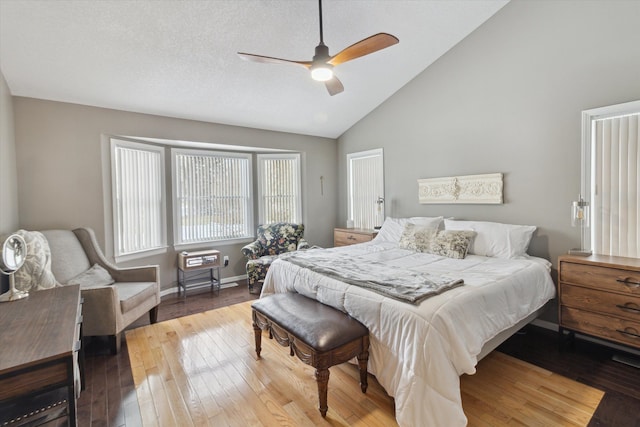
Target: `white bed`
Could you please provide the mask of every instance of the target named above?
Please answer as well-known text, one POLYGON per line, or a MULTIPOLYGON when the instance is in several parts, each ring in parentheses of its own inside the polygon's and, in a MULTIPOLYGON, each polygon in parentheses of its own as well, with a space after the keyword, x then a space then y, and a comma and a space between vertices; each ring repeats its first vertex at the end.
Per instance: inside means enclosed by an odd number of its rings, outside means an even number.
POLYGON ((262 290, 262 296, 283 292, 297 292, 346 312, 369 328, 371 344, 368 369, 395 400, 396 418, 400 426, 464 426, 467 421, 461 405, 459 376, 464 373, 473 375, 478 360, 527 322, 533 319, 546 302, 555 296, 555 289, 549 273, 550 263, 542 259, 526 256, 510 259, 473 255, 468 255, 463 259, 455 259, 399 248, 398 242, 380 237, 371 242, 339 248, 308 250, 303 256, 313 257, 314 252, 353 259, 363 263, 369 261, 382 262, 417 273, 427 272, 465 280, 463 285, 424 300, 416 305, 394 299, 314 272, 280 258, 271 265, 262 290))

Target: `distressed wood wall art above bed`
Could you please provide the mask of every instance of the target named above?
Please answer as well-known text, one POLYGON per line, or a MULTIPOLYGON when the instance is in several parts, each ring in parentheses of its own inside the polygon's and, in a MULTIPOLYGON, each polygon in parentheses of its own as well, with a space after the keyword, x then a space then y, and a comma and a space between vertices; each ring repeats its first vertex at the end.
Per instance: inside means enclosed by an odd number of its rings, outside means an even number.
POLYGON ((503 204, 503 173, 492 173, 494 174, 473 175, 422 179, 418 179, 418 187, 419 203, 424 204, 503 204))

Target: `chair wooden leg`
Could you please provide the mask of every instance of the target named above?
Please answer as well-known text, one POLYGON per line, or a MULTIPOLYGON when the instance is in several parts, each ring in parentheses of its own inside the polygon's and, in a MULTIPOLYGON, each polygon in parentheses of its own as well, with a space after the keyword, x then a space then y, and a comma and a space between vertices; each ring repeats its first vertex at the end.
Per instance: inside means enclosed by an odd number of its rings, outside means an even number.
POLYGON ((327 396, 328 389, 329 371, 327 367, 322 369, 316 369, 315 375, 317 383, 318 388, 319 402, 319 410, 322 416, 322 417, 326 417, 327 409, 328 411, 327 396))
POLYGON ((121 343, 122 333, 117 333, 119 334, 109 336, 109 345, 111 352, 111 354, 115 355, 119 353, 121 347, 121 343))
POLYGON ((150 323, 153 324, 157 323, 158 310, 158 306, 154 306, 149 312, 149 315, 150 323))

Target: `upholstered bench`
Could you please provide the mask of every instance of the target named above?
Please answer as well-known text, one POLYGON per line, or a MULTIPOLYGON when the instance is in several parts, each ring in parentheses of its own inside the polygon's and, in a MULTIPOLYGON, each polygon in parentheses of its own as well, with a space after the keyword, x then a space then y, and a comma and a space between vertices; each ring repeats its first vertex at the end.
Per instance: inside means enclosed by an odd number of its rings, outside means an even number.
POLYGON ((320 413, 325 418, 327 410, 327 393, 330 367, 357 357, 360 371, 360 383, 362 392, 365 393, 367 388, 367 371, 369 340, 369 331, 363 324, 340 311, 297 293, 282 293, 264 297, 252 303, 252 313, 256 352, 260 359, 262 330, 269 330, 269 338, 275 338, 278 343, 290 347, 290 356, 297 355, 300 360, 316 369, 315 374, 318 388, 320 413))

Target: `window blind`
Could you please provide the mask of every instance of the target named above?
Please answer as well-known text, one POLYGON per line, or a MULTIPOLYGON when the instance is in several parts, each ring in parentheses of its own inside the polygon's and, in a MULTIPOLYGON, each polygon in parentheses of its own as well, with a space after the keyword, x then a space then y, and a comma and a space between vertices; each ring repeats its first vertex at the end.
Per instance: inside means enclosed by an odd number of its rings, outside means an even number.
POLYGON ((287 155, 258 155, 259 164, 260 212, 260 222, 264 224, 279 222, 287 222, 298 223, 302 222, 301 213, 300 172, 300 158, 298 154, 291 154, 287 155))
POLYGON ((377 202, 379 198, 384 197, 383 174, 383 165, 382 150, 374 150, 371 152, 355 153, 349 156, 349 218, 354 222, 354 227, 359 228, 372 229, 376 226, 381 226, 384 219, 383 205, 377 202))
POLYGON ((113 171, 113 192, 115 244, 115 255, 120 256, 165 247, 164 184, 164 154, 161 148, 149 146, 145 149, 143 145, 130 143, 112 141, 112 149, 114 166, 113 171))
POLYGON ((640 257, 640 151, 639 147, 640 136, 639 123, 640 114, 636 113, 631 115, 594 120, 592 132, 594 154, 593 169, 595 194, 593 195, 592 226, 591 236, 595 253, 617 256, 640 257))
POLYGON ((176 238, 178 244, 223 240, 249 237, 251 224, 250 173, 250 157, 246 155, 235 156, 224 154, 193 153, 174 151, 174 179, 176 238))

